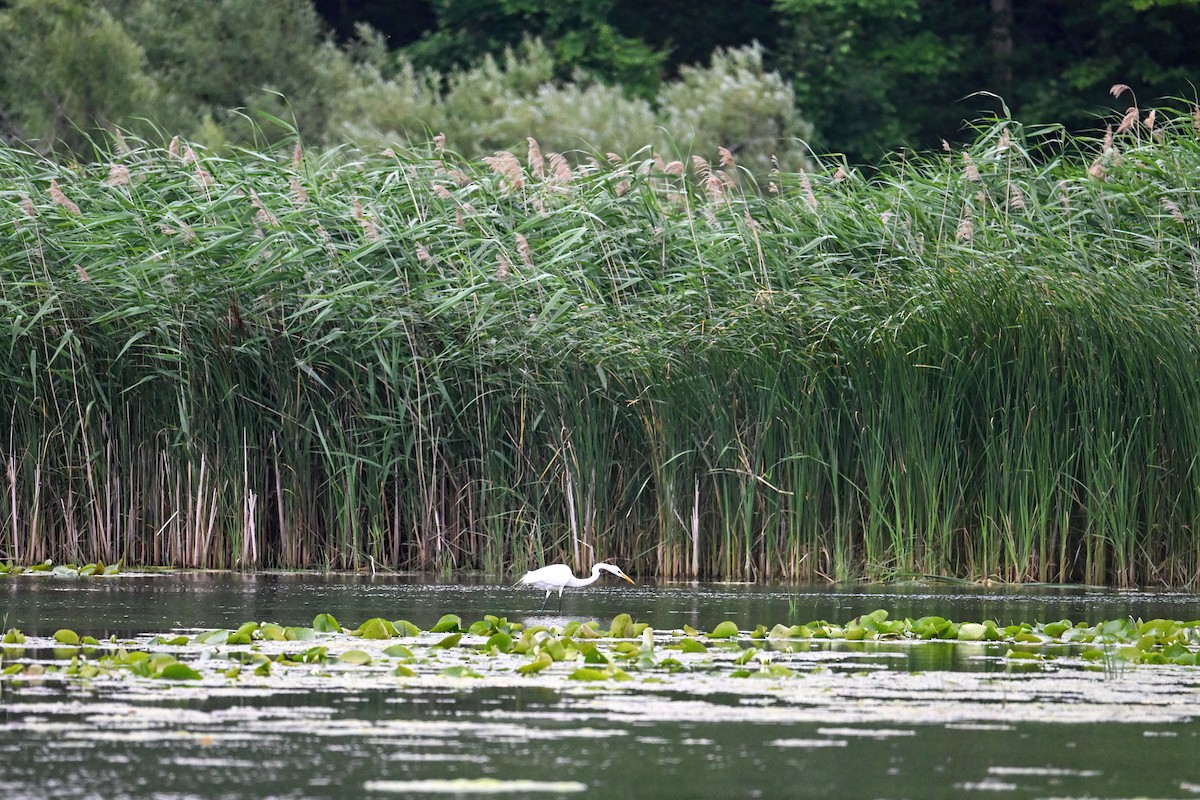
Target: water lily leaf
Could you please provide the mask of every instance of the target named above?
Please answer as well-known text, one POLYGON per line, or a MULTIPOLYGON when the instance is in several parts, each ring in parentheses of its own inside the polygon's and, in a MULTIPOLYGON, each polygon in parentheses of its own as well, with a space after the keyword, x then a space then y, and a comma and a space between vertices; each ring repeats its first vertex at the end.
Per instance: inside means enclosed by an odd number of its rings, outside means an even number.
POLYGON ((713 631, 706 635, 710 638, 733 638, 738 636, 740 632, 736 624, 729 620, 719 623, 713 631))
POLYGON ((273 623, 263 623, 259 628, 259 632, 263 641, 286 641, 286 630, 283 626, 273 623))
POLYGON ((350 634, 352 635, 371 640, 381 640, 395 637, 397 633, 395 626, 390 621, 377 617, 366 621, 357 629, 350 634))
POLYGON ((684 638, 681 642, 681 648, 683 653, 708 653, 708 647, 700 641, 690 638, 684 638))
POLYGON ((540 653, 534 660, 517 668, 517 672, 521 674, 535 674, 547 668, 553 663, 553 659, 546 653, 540 653))
POLYGON ((71 645, 79 645, 80 637, 73 630, 67 629, 58 629, 53 635, 53 639, 60 644, 71 645))
POLYGON ((341 663, 359 666, 368 665, 372 663, 372 659, 370 655, 362 650, 353 649, 342 653, 336 659, 341 663))
POLYGON ((231 633, 226 641, 227 644, 235 645, 238 644, 250 644, 254 637, 253 636, 258 629, 258 624, 255 622, 247 622, 242 624, 239 628, 231 633))
POLYGON ((410 648, 402 644, 396 644, 390 646, 383 651, 386 656, 398 658, 414 658, 414 655, 410 648))
POLYGON ((3 644, 20 644, 25 643, 26 639, 19 629, 11 628, 5 633, 3 640, 3 644))
POLYGON ((462 638, 463 633, 454 633, 444 638, 431 646, 434 648, 438 648, 447 649, 458 645, 462 638))
POLYGON ((265 661, 256 668, 254 672, 255 676, 269 676, 271 673, 271 661, 265 661))
POLYGON ((592 646, 585 654, 584 661, 586 664, 601 665, 608 665, 611 661, 597 648, 592 646))
POLYGON ((959 628, 957 639, 965 641, 979 641, 983 640, 987 632, 987 628, 983 624, 977 623, 963 623, 959 628))
POLYGON ((0 670, 0 675, 12 675, 24 671, 24 665, 19 663, 15 663, 9 665, 2 670, 0 670))
POLYGON ((439 674, 446 677, 465 678, 483 678, 481 674, 464 665, 455 665, 442 670, 439 674))
POLYGON ((119 561, 115 564, 109 565, 104 568, 103 575, 110 576, 118 574, 121 568, 122 561, 119 561))
POLYGON ((578 668, 567 677, 571 680, 590 681, 600 681, 607 680, 609 676, 604 671, 591 668, 578 668))
POLYGON ((342 632, 342 628, 333 616, 329 614, 322 613, 317 615, 314 619, 312 627, 315 631, 322 633, 332 633, 337 634, 342 632))
POLYGON ((513 646, 512 638, 506 633, 501 631, 494 634, 489 638, 485 644, 485 648, 490 651, 494 648, 502 653, 507 653, 511 651, 513 646))
POLYGON ((415 677, 416 673, 413 669, 403 664, 398 664, 394 669, 392 674, 398 677, 415 677))
POLYGON ((310 627, 299 627, 289 626, 284 629, 284 637, 286 641, 311 641, 316 639, 316 631, 310 627))
POLYGON ((408 637, 414 637, 419 635, 421 631, 416 625, 406 620, 397 620, 392 623, 399 636, 408 637))
POLYGON ((198 671, 187 665, 176 661, 165 666, 160 673, 160 677, 167 680, 197 680, 203 677, 198 671))
POLYGON ((197 644, 224 644, 228 641, 231 631, 224 629, 218 629, 209 631, 201 632, 192 641, 197 644))
POLYGON ((461 626, 462 619, 457 615, 453 614, 447 614, 442 616, 439 620, 430 630, 431 633, 456 632, 463 630, 461 626))
POLYGON ((632 638, 632 634, 631 629, 633 625, 633 621, 630 615, 626 613, 622 613, 617 615, 613 620, 608 634, 609 638, 632 638))
POLYGON ((102 569, 102 565, 98 566, 97 564, 92 563, 84 566, 78 572, 79 576, 88 577, 95 575, 98 569, 102 569))

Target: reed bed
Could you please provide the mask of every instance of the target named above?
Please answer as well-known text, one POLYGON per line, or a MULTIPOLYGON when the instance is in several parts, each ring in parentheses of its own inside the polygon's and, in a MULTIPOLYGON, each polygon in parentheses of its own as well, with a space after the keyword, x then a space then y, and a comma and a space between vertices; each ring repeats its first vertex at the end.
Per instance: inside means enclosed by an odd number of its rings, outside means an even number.
POLYGON ((3 305, 3 408, 0 558, 229 568, 288 567, 510 570, 561 559, 582 567, 601 557, 662 578, 829 580, 935 575, 1014 581, 1195 585, 1200 577, 1200 340, 1197 336, 1200 139, 1192 118, 1160 112, 1157 121, 1124 125, 1104 141, 1067 140, 1002 119, 981 127, 968 150, 899 159, 870 179, 836 162, 755 180, 732 157, 666 163, 653 153, 572 161, 536 147, 471 163, 433 143, 423 152, 204 152, 176 140, 166 149, 119 137, 104 164, 55 164, 12 148, 0 148, 0 301, 3 305))

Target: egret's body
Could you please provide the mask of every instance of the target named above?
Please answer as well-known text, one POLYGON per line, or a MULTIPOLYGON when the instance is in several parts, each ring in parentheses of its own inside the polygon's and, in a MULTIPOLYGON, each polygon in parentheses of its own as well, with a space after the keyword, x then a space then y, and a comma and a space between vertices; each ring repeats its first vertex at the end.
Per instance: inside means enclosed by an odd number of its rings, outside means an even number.
POLYGON ((589 578, 576 578, 568 565, 562 564, 553 564, 528 572, 520 579, 519 584, 531 586, 545 591, 546 595, 542 605, 543 610, 550 594, 557 590, 559 597, 559 608, 561 612, 562 592, 567 588, 581 588, 592 584, 599 578, 601 571, 607 571, 633 584, 633 580, 626 575, 621 569, 613 565, 601 562, 594 565, 589 578))

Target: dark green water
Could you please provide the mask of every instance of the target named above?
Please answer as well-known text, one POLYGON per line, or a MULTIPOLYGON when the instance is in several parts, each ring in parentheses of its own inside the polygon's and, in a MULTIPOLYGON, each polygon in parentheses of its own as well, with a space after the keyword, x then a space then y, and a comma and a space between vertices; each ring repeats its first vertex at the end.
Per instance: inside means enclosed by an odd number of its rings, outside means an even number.
MULTIPOLYGON (((632 692, 613 684, 582 687, 460 681, 437 683, 368 679, 258 691, 217 688, 184 691, 154 682, 111 681, 82 685, 50 680, 0 683, 0 798, 292 798, 489 796, 428 794, 412 781, 486 777, 578 782, 586 794, 520 793, 501 796, 641 798, 1197 798, 1200 790, 1200 670, 1087 672, 1077 664, 1025 676, 980 646, 836 643, 813 648, 813 657, 848 659, 821 663, 781 689, 745 694, 743 681, 724 693, 700 686, 632 692), (911 711, 934 695, 954 701, 928 713, 911 711)), ((791 589, 739 585, 605 586, 567 594, 562 615, 538 613, 541 595, 504 586, 436 584, 397 578, 206 574, 88 581, 41 578, 0 579, 0 612, 7 626, 45 637, 61 626, 96 635, 128 636, 184 628, 226 627, 252 619, 304 626, 318 613, 333 613, 347 628, 376 615, 429 626, 446 612, 470 621, 488 612, 529 622, 611 617, 623 611, 662 630, 689 625, 704 630, 730 618, 742 626, 823 619, 839 622, 881 607, 898 616, 940 615, 961 620, 994 619, 1001 623, 1065 618, 1094 621, 1125 616, 1200 618, 1200 598, 1194 595, 1087 591, 905 588, 791 589)))
POLYGON ((960 620, 993 619, 1002 625, 1069 618, 1074 621, 1103 620, 1131 615, 1145 618, 1200 619, 1200 595, 1173 593, 1115 592, 1091 589, 946 588, 925 586, 811 587, 804 588, 735 584, 627 585, 612 578, 582 590, 566 590, 560 615, 555 596, 540 613, 544 593, 484 581, 448 584, 407 577, 368 577, 351 575, 196 573, 99 580, 21 576, 0 578, 0 617, 28 634, 46 635, 63 626, 99 634, 129 635, 181 627, 219 627, 253 620, 292 625, 309 624, 317 613, 331 613, 347 626, 371 618, 406 619, 426 628, 445 613, 455 613, 470 621, 488 613, 515 619, 609 619, 623 612, 663 630, 688 625, 708 630, 727 618, 748 629, 758 624, 799 623, 822 619, 838 623, 883 607, 894 617, 938 615, 960 620))

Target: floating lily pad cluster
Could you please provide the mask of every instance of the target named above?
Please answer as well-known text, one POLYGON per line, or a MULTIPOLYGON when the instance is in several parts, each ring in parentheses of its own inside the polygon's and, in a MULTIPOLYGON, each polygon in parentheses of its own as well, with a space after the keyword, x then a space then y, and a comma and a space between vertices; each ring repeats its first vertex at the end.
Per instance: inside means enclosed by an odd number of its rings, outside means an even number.
POLYGON ((956 622, 940 617, 892 619, 880 609, 841 625, 820 621, 743 630, 729 620, 704 633, 689 627, 665 633, 620 613, 606 629, 596 621, 572 621, 563 626, 526 625, 490 614, 468 625, 457 615, 447 614, 426 631, 406 620, 368 619, 354 629, 344 629, 331 614, 317 614, 311 626, 286 626, 269 622, 246 622, 236 628, 158 635, 139 642, 103 641, 62 628, 44 645, 53 648, 54 660, 47 662, 25 660, 26 636, 12 628, 3 636, 0 676, 66 675, 85 679, 122 674, 173 681, 190 681, 212 676, 236 679, 244 675, 271 676, 274 670, 307 664, 326 671, 370 667, 401 677, 434 675, 451 678, 483 677, 482 670, 528 676, 562 665, 556 672, 570 681, 631 681, 636 673, 651 678, 655 674, 730 668, 730 677, 788 678, 797 670, 776 661, 779 655, 812 647, 815 641, 905 640, 916 646, 927 640, 1008 644, 1004 658, 1045 660, 1048 646, 1070 646, 1072 655, 1085 661, 1197 666, 1200 647, 1200 621, 1115 619, 1089 625, 1068 620, 1002 626, 992 621, 956 622))
POLYGON ((0 576, 25 574, 42 575, 50 575, 58 577, 78 577, 111 576, 119 574, 121 569, 120 560, 116 564, 106 565, 101 562, 89 563, 84 565, 66 564, 55 565, 51 559, 40 563, 26 566, 15 564, 12 559, 0 564, 0 576))

